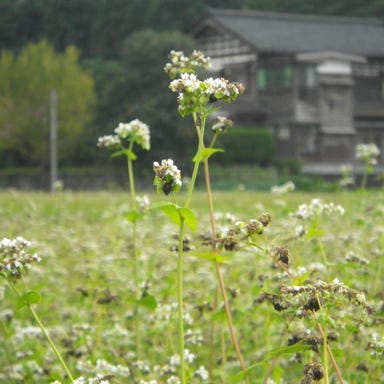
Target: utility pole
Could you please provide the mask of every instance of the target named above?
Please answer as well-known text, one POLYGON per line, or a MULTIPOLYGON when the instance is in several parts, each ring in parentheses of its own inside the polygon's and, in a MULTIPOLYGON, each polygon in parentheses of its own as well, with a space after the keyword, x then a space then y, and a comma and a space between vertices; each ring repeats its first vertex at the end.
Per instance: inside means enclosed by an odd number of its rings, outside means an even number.
POLYGON ((54 191, 54 187, 55 183, 58 179, 58 157, 57 152, 58 154, 57 147, 57 94, 55 89, 52 89, 50 93, 50 187, 51 191, 54 191))

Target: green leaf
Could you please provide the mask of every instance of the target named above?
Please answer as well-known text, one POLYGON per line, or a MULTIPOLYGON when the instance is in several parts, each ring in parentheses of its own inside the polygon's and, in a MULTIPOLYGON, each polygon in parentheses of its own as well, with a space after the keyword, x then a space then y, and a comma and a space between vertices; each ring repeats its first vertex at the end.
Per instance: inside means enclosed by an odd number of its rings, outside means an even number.
POLYGON ((138 300, 137 301, 138 304, 147 308, 151 310, 155 310, 157 306, 157 302, 156 298, 152 295, 148 295, 143 297, 138 300))
POLYGON ((19 296, 16 303, 16 307, 17 309, 21 309, 25 307, 34 304, 38 304, 41 300, 41 294, 35 291, 29 291, 19 296))
POLYGON ((263 360, 260 361, 250 366, 243 371, 235 375, 228 378, 227 381, 231 383, 242 381, 247 376, 248 376, 251 371, 260 365, 266 363, 270 363, 271 358, 275 358, 285 354, 293 354, 307 350, 308 350, 312 347, 310 345, 298 344, 289 346, 277 348, 266 352, 263 360))
POLYGON ((191 253, 191 255, 198 258, 203 259, 210 261, 213 261, 221 263, 227 261, 227 258, 217 253, 213 252, 201 252, 197 253, 191 253))
MULTIPOLYGON (((210 157, 215 153, 220 152, 224 152, 224 150, 223 149, 211 148, 203 148, 202 152, 201 150, 201 155, 200 162, 203 162, 210 157)), ((197 154, 196 154, 193 159, 193 163, 197 161, 197 154)))
POLYGON ((151 205, 151 209, 158 209, 162 211, 169 217, 171 221, 177 225, 180 225, 180 218, 179 207, 176 205, 169 202, 158 202, 151 205))
POLYGON ((134 223, 143 217, 143 214, 139 212, 135 211, 129 211, 125 216, 129 222, 134 223))
POLYGON ((224 308, 221 308, 214 312, 214 314, 212 316, 212 320, 215 322, 226 322, 227 317, 225 312, 224 308))
POLYGON ((123 149, 123 150, 118 151, 111 154, 111 158, 113 158, 125 155, 126 156, 130 159, 132 160, 136 160, 137 158, 137 156, 131 151, 127 149, 123 149))
POLYGON ((311 270, 309 271, 308 271, 302 275, 296 277, 293 281, 292 285, 300 286, 304 285, 303 284, 312 273, 313 271, 311 270))
POLYGON ((318 225, 317 221, 313 221, 308 228, 305 237, 307 239, 314 239, 312 238, 320 237, 324 234, 324 230, 320 229, 318 226, 318 225))
POLYGON ((276 348, 267 352, 266 351, 266 356, 269 360, 269 358, 274 358, 287 354, 293 354, 307 350, 311 349, 311 345, 301 344, 295 344, 293 345, 281 347, 276 348))
POLYGON ((196 217, 192 210, 188 208, 182 207, 178 209, 179 211, 180 216, 183 218, 187 226, 188 225, 192 230, 196 230, 198 222, 196 217))

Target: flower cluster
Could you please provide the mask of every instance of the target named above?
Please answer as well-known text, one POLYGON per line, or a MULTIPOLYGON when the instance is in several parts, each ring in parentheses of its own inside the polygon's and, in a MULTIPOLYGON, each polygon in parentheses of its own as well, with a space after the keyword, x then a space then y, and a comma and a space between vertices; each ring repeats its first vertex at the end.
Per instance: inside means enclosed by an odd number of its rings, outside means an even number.
MULTIPOLYGON (((82 376, 77 378, 73 381, 73 384, 111 384, 110 378, 111 379, 113 378, 112 374, 111 376, 107 375, 107 376, 98 375, 95 377, 86 379, 86 378, 82 376)), ((56 381, 50 383, 53 384, 62 384, 61 382, 56 380, 56 381)))
POLYGON ((115 130, 115 135, 107 135, 99 138, 97 146, 111 150, 116 150, 122 147, 123 140, 127 140, 136 143, 146 150, 150 150, 150 131, 148 125, 142 122, 138 119, 135 119, 128 123, 119 123, 118 127, 115 130))
POLYGON ((371 143, 367 144, 358 144, 356 147, 356 158, 364 162, 365 165, 369 165, 372 166, 377 164, 377 158, 378 158, 380 154, 380 149, 374 143, 371 143))
POLYGON ((214 133, 224 133, 230 128, 233 126, 233 121, 227 118, 222 116, 218 116, 217 118, 217 122, 212 126, 212 129, 214 133))
POLYGON ((197 79, 196 75, 189 73, 183 73, 179 79, 173 80, 168 87, 174 92, 178 92, 179 113, 183 116, 200 111, 202 106, 218 101, 230 102, 237 99, 237 97, 243 93, 244 89, 242 84, 234 82, 229 82, 228 80, 221 78, 209 78, 203 81, 197 79))
POLYGON ((138 206, 138 208, 140 212, 144 212, 149 210, 150 202, 150 201, 147 195, 142 195, 144 196, 137 196, 136 198, 136 202, 138 206))
POLYGON ((13 280, 20 278, 23 272, 27 272, 33 262, 40 262, 40 257, 36 254, 31 254, 25 251, 25 248, 29 247, 31 243, 20 236, 13 239, 3 238, 0 242, 0 272, 7 278, 13 280))
POLYGON ((154 185, 158 193, 162 191, 166 196, 171 192, 177 192, 182 187, 181 175, 180 171, 174 163, 172 159, 167 160, 162 160, 161 165, 157 162, 153 162, 153 169, 155 173, 154 185))
POLYGON ((85 372, 89 374, 93 374, 95 373, 99 376, 107 377, 109 376, 125 378, 130 375, 130 371, 129 367, 120 364, 114 365, 102 359, 98 359, 95 364, 88 360, 86 361, 82 361, 80 360, 77 364, 77 369, 82 372, 85 372))
POLYGON ((355 180, 353 174, 353 166, 350 164, 345 164, 340 167, 341 176, 341 180, 339 182, 340 186, 345 187, 347 187, 355 184, 355 180))
POLYGON ((342 215, 345 213, 344 208, 340 205, 333 203, 325 203, 320 199, 315 198, 311 200, 310 204, 301 204, 296 212, 291 215, 300 219, 309 220, 316 216, 322 215, 322 214, 326 215, 330 215, 336 213, 342 215))
POLYGON ((99 137, 98 140, 97 146, 101 148, 105 148, 109 150, 116 150, 120 149, 121 145, 121 141, 119 137, 116 135, 104 135, 106 136, 99 137))
POLYGON ((169 77, 173 79, 178 75, 182 73, 193 72, 195 68, 200 67, 207 69, 211 66, 210 59, 209 57, 205 57, 201 51, 194 50, 190 57, 185 56, 182 51, 176 51, 172 50, 169 56, 170 62, 165 65, 164 70, 169 77))
POLYGON ((245 222, 240 221, 236 222, 234 227, 222 232, 217 234, 217 238, 214 243, 211 238, 205 238, 203 244, 208 245, 214 245, 215 248, 220 249, 224 249, 228 251, 232 251, 244 247, 248 243, 252 243, 254 235, 261 235, 264 231, 271 221, 271 215, 267 212, 260 214, 256 219, 250 219, 249 221, 245 222))
POLYGON ((373 334, 372 336, 371 334, 371 339, 368 343, 367 348, 371 351, 370 354, 373 358, 379 359, 383 359, 384 357, 384 338, 382 335, 381 337, 377 334, 373 334))
POLYGON ((310 299, 302 305, 303 309, 307 309, 318 310, 320 305, 316 297, 323 297, 334 298, 336 294, 343 296, 350 302, 357 306, 359 306, 364 309, 369 313, 374 312, 374 309, 366 300, 365 294, 358 290, 352 288, 346 285, 337 279, 334 279, 330 284, 321 280, 318 280, 312 284, 309 284, 300 286, 296 285, 290 286, 281 286, 280 290, 282 294, 295 296, 305 294, 309 294, 310 299))
POLYGON ((293 182, 291 181, 289 181, 284 184, 280 186, 272 186, 271 191, 272 193, 280 195, 280 194, 284 194, 295 190, 295 186, 293 182))

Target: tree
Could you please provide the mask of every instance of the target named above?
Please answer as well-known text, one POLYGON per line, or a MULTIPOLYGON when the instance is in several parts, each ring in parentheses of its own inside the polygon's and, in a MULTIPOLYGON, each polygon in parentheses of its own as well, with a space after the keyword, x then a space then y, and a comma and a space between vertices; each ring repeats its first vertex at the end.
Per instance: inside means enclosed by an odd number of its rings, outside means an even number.
POLYGON ((187 37, 179 32, 158 32, 147 29, 131 34, 123 43, 122 56, 120 62, 120 68, 110 80, 108 91, 104 96, 98 108, 100 114, 97 119, 97 124, 103 124, 99 134, 107 134, 120 122, 127 122, 137 117, 151 127, 151 152, 140 157, 144 160, 151 161, 168 156, 174 156, 176 160, 187 153, 190 137, 189 132, 193 138, 194 131, 184 128, 188 123, 178 115, 176 97, 168 88, 169 80, 163 69, 168 60, 168 56, 171 50, 184 50, 188 53, 192 50, 193 42, 187 37))
POLYGON ((51 89, 55 89, 58 96, 59 144, 59 157, 62 162, 69 162, 78 148, 78 141, 92 115, 92 108, 94 101, 94 90, 93 79, 79 67, 77 48, 69 47, 61 54, 56 53, 52 47, 45 40, 35 44, 31 43, 21 50, 20 54, 16 57, 10 52, 3 52, 0 58, 0 149, 4 163, 10 162, 9 157, 12 153, 19 162, 38 165, 45 167, 48 161, 49 145, 49 96, 51 89))

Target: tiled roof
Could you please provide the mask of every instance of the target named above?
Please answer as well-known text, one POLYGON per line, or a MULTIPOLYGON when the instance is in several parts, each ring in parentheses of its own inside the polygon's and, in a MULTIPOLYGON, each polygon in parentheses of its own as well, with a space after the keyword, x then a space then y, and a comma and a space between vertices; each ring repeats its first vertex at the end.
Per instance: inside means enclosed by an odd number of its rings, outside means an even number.
POLYGON ((233 34, 259 51, 296 53, 305 52, 331 51, 375 57, 384 56, 384 22, 377 19, 356 18, 327 16, 287 14, 253 11, 224 10, 211 8, 208 13, 212 21, 225 30, 233 34))

